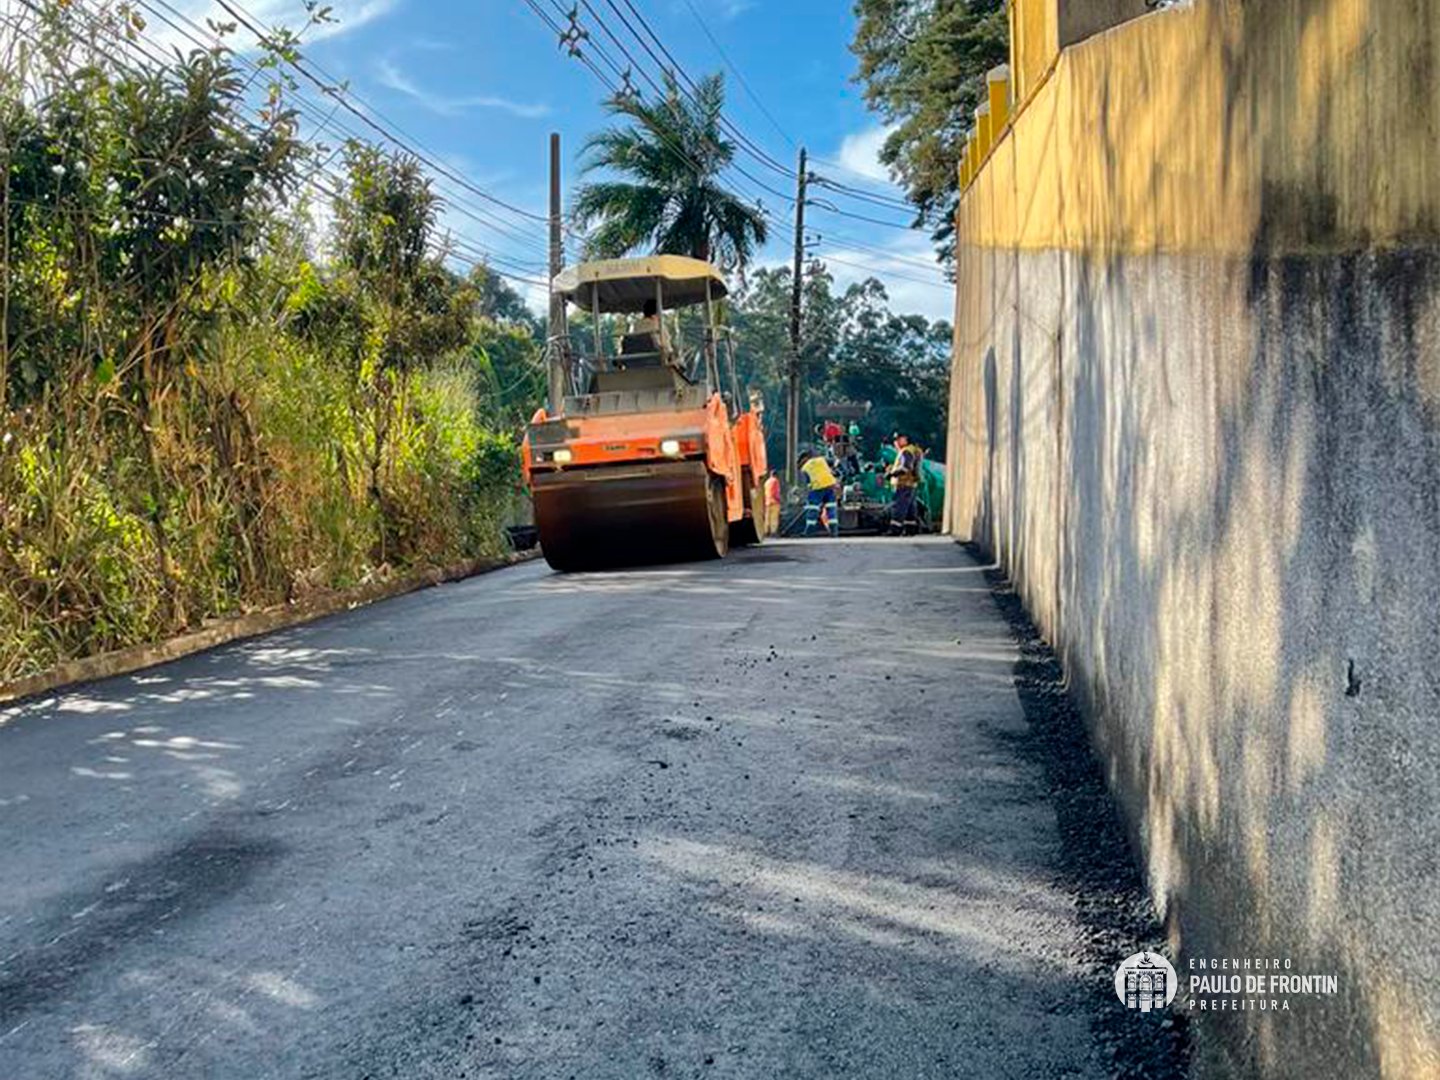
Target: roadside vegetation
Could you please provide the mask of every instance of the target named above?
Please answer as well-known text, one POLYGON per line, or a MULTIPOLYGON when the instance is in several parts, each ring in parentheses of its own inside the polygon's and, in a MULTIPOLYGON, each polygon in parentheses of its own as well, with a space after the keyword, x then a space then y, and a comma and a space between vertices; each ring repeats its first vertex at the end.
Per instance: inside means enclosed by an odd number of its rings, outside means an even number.
POLYGON ((0 681, 79 656, 165 637, 211 618, 428 566, 499 553, 517 505, 516 430, 544 391, 536 324, 518 296, 483 266, 459 273, 438 227, 440 200, 416 162, 360 143, 324 148, 302 141, 282 63, 291 37, 247 70, 223 47, 139 65, 120 47, 145 32, 142 19, 122 4, 104 12, 54 1, 9 11, 0 30, 0 520, 0 681))

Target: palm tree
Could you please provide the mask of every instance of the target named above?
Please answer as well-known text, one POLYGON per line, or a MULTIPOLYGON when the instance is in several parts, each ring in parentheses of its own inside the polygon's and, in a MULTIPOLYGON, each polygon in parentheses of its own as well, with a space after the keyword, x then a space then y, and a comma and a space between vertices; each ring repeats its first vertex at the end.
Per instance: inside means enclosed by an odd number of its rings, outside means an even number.
POLYGON ((728 269, 743 269, 756 247, 767 241, 767 225, 761 211, 721 185, 720 174, 733 160, 736 145, 725 138, 720 124, 725 90, 719 73, 701 79, 690 98, 681 93, 673 75, 666 74, 663 96, 648 102, 635 95, 616 96, 607 103, 608 112, 629 122, 594 134, 585 145, 584 173, 607 170, 629 176, 630 180, 598 180, 581 185, 574 201, 574 216, 581 226, 592 230, 586 247, 589 257, 614 258, 642 248, 714 261, 728 269))

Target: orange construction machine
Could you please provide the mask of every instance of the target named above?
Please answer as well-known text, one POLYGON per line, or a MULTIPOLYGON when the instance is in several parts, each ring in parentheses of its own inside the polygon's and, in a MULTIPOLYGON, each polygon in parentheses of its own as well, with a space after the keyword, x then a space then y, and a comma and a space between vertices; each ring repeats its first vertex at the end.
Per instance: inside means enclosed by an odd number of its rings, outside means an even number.
POLYGON ((719 303, 727 293, 723 277, 709 263, 677 255, 581 263, 558 274, 551 286, 571 304, 588 313, 594 325, 594 353, 584 356, 563 358, 571 385, 557 416, 542 408, 532 419, 522 447, 523 468, 533 496, 541 551, 555 570, 570 571, 724 556, 731 544, 758 544, 763 534, 763 482, 766 466, 762 408, 757 399, 742 403, 735 373, 733 339, 718 319, 719 303), (697 341, 685 342, 682 331, 687 320, 697 341))

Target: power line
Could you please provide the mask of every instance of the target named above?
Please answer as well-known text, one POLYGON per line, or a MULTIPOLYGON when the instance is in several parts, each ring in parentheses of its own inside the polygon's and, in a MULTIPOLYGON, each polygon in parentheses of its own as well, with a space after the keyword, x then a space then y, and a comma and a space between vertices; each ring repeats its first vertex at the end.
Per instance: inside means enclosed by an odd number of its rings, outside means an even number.
POLYGON ((871 183, 877 183, 874 177, 842 162, 817 157, 816 160, 820 165, 846 173, 859 179, 871 183))
MULTIPOLYGON (((106 23, 94 10, 83 4, 78 4, 72 10, 84 13, 83 18, 91 28, 100 30, 123 47, 131 50, 162 69, 171 63, 170 59, 155 54, 145 46, 143 32, 138 32, 133 40, 120 35, 114 27, 106 23)), ((70 41, 98 53, 110 61, 118 71, 136 74, 135 69, 92 39, 86 39, 65 20, 56 24, 70 41)), ((231 225, 258 224, 254 218, 237 218, 230 222, 216 220, 191 218, 187 215, 127 206, 128 211, 138 215, 178 219, 184 224, 213 225, 231 225)), ((482 266, 499 276, 547 288, 549 283, 496 269, 491 263, 497 255, 466 241, 463 246, 482 257, 470 266, 482 266)), ((302 181, 339 203, 354 204, 338 191, 328 188, 316 178, 321 175, 334 182, 342 182, 321 165, 302 181)), ((38 46, 43 47, 44 41, 26 28, 13 15, 0 20, 38 46)), ((45 14, 32 0, 20 0, 21 4, 42 19, 45 14)), ((240 123, 253 135, 264 131, 241 119, 240 123)), ((514 266, 522 265, 501 257, 501 261, 514 266)), ((442 243, 439 238, 433 238, 432 244, 442 243)))
MULTIPOLYGON (((588 41, 590 49, 610 66, 628 85, 630 72, 637 71, 656 94, 663 95, 664 91, 588 0, 579 0, 599 28, 629 62, 630 67, 623 69, 576 22, 576 9, 568 13, 559 7, 559 0, 551 0, 563 16, 571 20, 571 53, 585 59, 580 41, 588 41)), ((807 204, 836 216, 909 232, 916 227, 846 210, 822 200, 807 200, 807 204)), ((856 189, 833 180, 817 177, 812 173, 810 177, 833 191, 866 200, 875 205, 913 210, 909 205, 856 189)), ((890 252, 847 237, 837 237, 856 249, 872 252, 889 263, 904 262, 923 269, 933 267, 926 261, 890 252)), ((668 71, 664 61, 650 48, 616 6, 614 0, 606 0, 652 60, 664 70, 668 71)), ((948 285, 884 267, 878 271, 887 277, 946 290, 948 285)), ((644 21, 630 0, 622 0, 635 14, 667 59, 674 63, 674 57, 644 21)), ((527 1, 564 43, 568 34, 531 0, 527 1)), ((661 136, 698 176, 702 168, 689 155, 661 136)), ((692 89, 696 86, 676 63, 677 90, 694 102, 695 97, 678 84, 682 77, 692 89)), ((841 258, 829 257, 834 263, 874 273, 876 268, 841 258)), ((763 188, 793 207, 795 200, 761 182, 763 188)), ((780 225, 761 204, 760 212, 776 229, 780 225)), ((602 77, 602 81, 613 89, 613 84, 602 77)), ((795 177, 795 170, 786 170, 789 176, 795 177)), ((738 171, 754 181, 743 169, 738 171)), ((599 74, 592 62, 591 68, 599 74)))
POLYGON ((872 245, 845 234, 829 232, 815 236, 818 242, 828 242, 833 241, 847 249, 852 248, 881 256, 887 260, 905 263, 927 270, 935 270, 939 268, 938 261, 903 254, 872 245))
POLYGON ((909 232, 915 230, 915 226, 876 218, 840 209, 833 204, 822 200, 811 200, 810 204, 823 211, 842 217, 880 226, 909 232))
MULTIPOLYGON (((521 232, 442 187, 447 205, 465 217, 511 240, 538 251, 540 246, 533 236, 521 232)), ((340 137, 364 141, 352 128, 334 122, 334 112, 344 106, 338 99, 329 114, 324 115, 302 95, 296 93, 295 99, 302 112, 310 116, 320 131, 340 137)), ((232 49, 214 32, 204 30, 165 0, 153 0, 198 33, 206 34, 216 48, 221 49, 241 63, 251 68, 255 75, 263 74, 263 67, 232 49)), ((203 42, 192 33, 152 6, 152 0, 138 0, 145 8, 198 47, 206 48, 203 42)))
MULTIPOLYGON (((594 22, 605 34, 626 59, 629 64, 622 76, 628 83, 628 74, 632 71, 638 72, 659 99, 663 99, 667 90, 656 81, 588 0, 579 0, 581 4, 590 15, 594 22)), ((611 0, 605 2, 614 10, 634 38, 662 71, 677 79, 676 91, 693 104, 698 104, 693 94, 680 85, 676 73, 670 70, 637 32, 611 0)), ((731 158, 728 166, 770 195, 783 199, 788 197, 754 176, 731 158)), ((617 73, 621 71, 618 64, 593 39, 589 39, 594 52, 607 62, 617 73)), ((687 154, 683 154, 697 175, 703 175, 704 170, 687 154)), ((716 153, 721 149, 707 138, 708 148, 716 153)), ((576 30, 571 32, 581 34, 588 39, 588 33, 576 24, 576 30)), ((573 20, 578 8, 565 15, 573 20)), ((719 119, 723 126, 728 123, 722 114, 719 119)), ((580 55, 578 44, 571 54, 580 55)), ((559 8, 559 0, 551 0, 552 4, 559 8)), ((562 38, 567 35, 561 30, 562 38)))
POLYGON ((732 63, 728 55, 714 35, 699 11, 690 0, 683 0, 704 34, 719 55, 726 68, 731 72, 749 97, 782 138, 794 148, 799 144, 782 127, 752 88, 738 67, 732 63))
MULTIPOLYGON (((632 0, 621 0, 643 30, 661 51, 669 65, 668 69, 690 86, 692 101, 698 90, 698 86, 656 33, 632 0)), ((725 117, 722 110, 718 118, 721 125, 732 133, 747 151, 759 161, 778 172, 785 178, 791 180, 795 178, 794 171, 771 156, 756 144, 740 129, 725 117)), ((662 69, 666 69, 666 64, 658 58, 638 35, 613 0, 605 1, 620 16, 625 25, 662 69)))
MULTIPOLYGON (((699 86, 672 54, 631 0, 621 0, 633 14, 643 30, 661 51, 664 59, 656 54, 616 5, 615 0, 605 0, 609 7, 616 12, 627 29, 662 70, 674 79, 677 90, 698 108, 699 104, 699 86)), ((772 158, 721 112, 716 113, 718 125, 735 139, 740 148, 768 167, 778 172, 788 180, 795 180, 795 171, 772 158)), ((793 204, 785 192, 779 191, 732 159, 729 166, 766 193, 793 204)))
MULTIPOLYGON (((568 47, 571 56, 580 60, 611 93, 618 96, 620 92, 605 74, 599 70, 579 46, 579 37, 575 36, 574 31, 568 31, 553 20, 535 0, 525 0, 526 4, 556 35, 562 47, 568 47)), ((550 0, 563 15, 567 15, 555 0, 550 0)), ((619 70, 608 57, 601 55, 610 63, 613 69, 619 72, 619 70)))
MULTIPOLYGON (((677 80, 677 89, 693 103, 697 103, 698 86, 676 59, 632 0, 621 0, 656 48, 651 47, 613 0, 604 0, 631 35, 658 66, 677 80)), ((913 207, 899 200, 860 190, 836 181, 814 177, 840 196, 852 198, 885 208, 913 211, 913 207)), ((795 176, 793 169, 778 163, 722 113, 718 119, 723 129, 731 133, 748 153, 792 180, 795 176)), ((595 22, 615 44, 657 94, 664 94, 660 87, 610 28, 588 0, 579 0, 595 22)), ((837 207, 821 205, 821 209, 867 223, 908 230, 914 226, 879 219, 837 207)), ((732 161, 731 167, 762 190, 786 204, 793 205, 793 199, 752 174, 742 166, 732 161)), ((550 0, 558 9, 560 0, 550 0)))
MULTIPOLYGON (((620 0, 633 15, 641 27, 665 57, 664 62, 646 45, 616 6, 615 0, 605 0, 608 5, 619 14, 632 35, 637 37, 653 60, 664 69, 668 60, 670 70, 690 87, 692 102, 698 87, 640 11, 633 0, 620 0)), ((901 199, 867 191, 833 180, 816 175, 811 178, 816 182, 844 196, 887 208, 913 211, 913 205, 901 199)), ((794 170, 777 161, 722 113, 719 119, 723 127, 732 133, 750 154, 788 179, 795 179, 794 170)), ((737 68, 731 64, 690 0, 684 0, 732 73, 780 131, 781 136, 794 146, 794 141, 779 126, 769 114, 737 68)), ((784 194, 762 184, 772 194, 785 199, 784 194)), ((838 210, 834 212, 845 214, 850 212, 838 210)))
POLYGON ((823 176, 816 175, 816 183, 829 189, 855 199, 872 203, 887 208, 914 211, 914 205, 900 198, 858 189, 823 176))
POLYGON ((953 286, 941 281, 932 281, 889 270, 879 270, 861 263, 854 262, 830 255, 821 255, 822 261, 832 262, 849 267, 866 271, 873 274, 879 273, 889 277, 939 289, 949 292, 953 291, 953 286))
MULTIPOLYGON (((735 77, 742 88, 784 140, 792 146, 798 145, 778 122, 722 47, 691 0, 683 0, 726 67, 735 77)), ((867 191, 816 175, 815 182, 852 197, 879 205, 909 210, 914 207, 903 199, 867 191)), ((760 160, 790 179, 794 178, 793 170, 777 161, 756 144, 730 121, 722 117, 722 122, 742 140, 760 160)), ((683 68, 640 13, 632 0, 622 0, 668 59, 672 67, 684 78, 693 90, 696 84, 684 74, 683 68)), ((835 166, 846 171, 854 171, 843 165, 835 166)), ((814 159, 822 164, 831 165, 822 159, 814 159)), ((614 8, 613 0, 606 0, 614 8)))
MULTIPOLYGON (((564 14, 571 22, 570 30, 563 29, 533 0, 526 0, 527 4, 558 37, 562 47, 567 47, 572 56, 581 60, 611 92, 614 100, 623 100, 624 90, 616 88, 614 84, 590 59, 580 42, 589 41, 589 50, 604 59, 614 71, 622 70, 577 22, 578 8, 564 14)), ((581 0, 599 25, 631 63, 631 67, 625 70, 625 90, 633 91, 628 79, 628 72, 636 69, 657 94, 663 96, 664 92, 604 21, 595 14, 586 0, 581 0)), ((672 138, 659 131, 653 131, 657 138, 696 176, 703 177, 708 173, 691 155, 672 138)), ((779 225, 758 199, 755 208, 768 224, 775 227, 779 225)), ((552 4, 559 8, 558 0, 551 0, 552 4)))
MULTIPOLYGON (((560 29, 538 6, 534 0, 525 0, 559 36, 563 47, 568 44, 571 55, 584 61, 619 101, 622 94, 587 57, 579 41, 588 41, 590 50, 607 62, 613 70, 621 71, 620 67, 578 22, 578 7, 563 15, 572 21, 570 30, 560 29)), ((637 71, 661 100, 666 93, 587 0, 580 0, 597 25, 628 60, 630 65, 625 71, 626 88, 630 89, 628 79, 629 71, 637 71)), ((656 136, 697 176, 706 176, 706 170, 683 148, 663 133, 656 131, 656 136)), ((774 196, 790 202, 788 196, 759 181, 732 161, 728 165, 774 196)), ((763 201, 757 200, 757 211, 773 226, 779 226, 763 205, 763 201)), ((683 89, 677 85, 677 91, 688 98, 683 89)), ((720 149, 710 142, 709 149, 720 149)), ((558 8, 558 0, 550 0, 558 8)), ((752 197, 754 192, 743 192, 752 197)))
MULTIPOLYGON (((543 288, 548 284, 540 279, 497 269, 494 262, 515 266, 521 265, 496 257, 491 252, 477 251, 453 236, 436 236, 427 240, 427 247, 431 253, 443 258, 454 258, 468 269, 481 267, 502 277, 543 288), (460 258, 456 252, 464 252, 473 256, 469 259, 460 258)), ((152 210, 122 202, 119 207, 122 212, 129 215, 173 222, 179 227, 188 229, 192 227, 226 229, 265 224, 262 220, 252 217, 237 217, 226 219, 199 217, 181 212, 152 210)), ((85 213, 81 208, 55 205, 44 200, 12 195, 9 200, 13 204, 31 206, 52 214, 80 217, 85 213)))
POLYGON ((367 114, 367 109, 379 117, 378 113, 360 99, 342 89, 338 83, 332 85, 316 74, 298 54, 277 49, 272 39, 256 27, 248 13, 243 14, 238 3, 231 0, 214 1, 256 37, 258 41, 281 55, 285 63, 320 90, 324 94, 340 102, 343 108, 389 142, 413 155, 436 172, 449 178, 477 196, 522 217, 542 223, 547 221, 546 216, 523 209, 493 195, 437 162, 421 149, 399 137, 383 123, 367 114), (351 98, 365 107, 364 111, 351 102, 351 98))
MULTIPOLYGON (((657 94, 664 92, 630 51, 594 9, 588 0, 580 0, 600 28, 630 62, 632 68, 624 70, 627 83, 629 70, 638 70, 641 75, 657 94)), ((907 225, 846 210, 820 199, 806 202, 830 214, 879 226, 913 232, 915 225, 907 225)), ((884 250, 847 237, 837 237, 856 249, 870 251, 889 263, 904 262, 920 268, 931 269, 931 264, 922 260, 884 250)), ((914 209, 907 204, 903 204, 896 200, 887 200, 883 197, 859 190, 832 180, 815 177, 818 181, 830 189, 864 199, 876 205, 887 206, 893 205, 895 208, 914 209)), ((942 282, 923 278, 893 270, 889 267, 880 267, 878 272, 887 277, 948 291, 950 286, 942 282)), ((877 272, 877 267, 827 255, 830 262, 873 273, 877 272)), ((609 63, 613 70, 620 72, 620 68, 597 44, 592 42, 593 50, 609 63)), ((636 35, 634 29, 615 6, 614 0, 605 0, 618 15, 643 46, 645 42, 636 35)), ((679 148, 674 148, 698 175, 701 171, 699 165, 679 148)), ((773 194, 794 206, 794 201, 766 185, 762 185, 773 194)), ((654 61, 664 67, 663 61, 647 46, 646 51, 654 61)), ((564 33, 553 21, 545 17, 547 24, 560 35, 564 33)), ((655 36, 656 46, 660 48, 670 60, 674 59, 655 36)), ((762 205, 761 212, 773 225, 778 225, 762 205)), ((627 6, 634 10, 630 0, 623 0, 627 6)), ((687 79, 688 84, 693 88, 694 82, 687 79)), ((578 45, 573 51, 579 53, 578 45)), ((789 175, 794 176, 794 172, 789 170, 789 175)), ((677 90, 679 76, 677 75, 677 90)), ((559 0, 552 0, 553 4, 559 0)), ((573 21, 573 11, 571 15, 573 21)))
MULTIPOLYGON (((446 204, 464 216, 509 237, 535 246, 532 239, 509 228, 448 192, 444 194, 446 204)), ((321 116, 318 109, 298 93, 295 99, 298 105, 317 122, 317 130, 364 142, 352 128, 333 124, 333 112, 327 116, 321 116)), ((229 48, 217 35, 210 32, 209 36, 215 47, 253 70, 257 74, 264 73, 260 65, 229 48)), ((148 10, 200 48, 207 48, 195 35, 156 10, 148 0, 138 0, 148 10)), ((204 33, 194 22, 162 0, 156 0, 197 32, 204 33)), ((336 177, 327 167, 333 154, 315 172, 322 172, 333 181, 344 184, 343 178, 336 177)), ((165 60, 157 60, 152 52, 145 50, 145 55, 155 63, 169 63, 165 60)), ((338 194, 321 187, 333 199, 342 198, 338 194)), ((128 42, 138 49, 138 42, 128 42)), ((336 109, 343 104, 337 101, 336 109)))

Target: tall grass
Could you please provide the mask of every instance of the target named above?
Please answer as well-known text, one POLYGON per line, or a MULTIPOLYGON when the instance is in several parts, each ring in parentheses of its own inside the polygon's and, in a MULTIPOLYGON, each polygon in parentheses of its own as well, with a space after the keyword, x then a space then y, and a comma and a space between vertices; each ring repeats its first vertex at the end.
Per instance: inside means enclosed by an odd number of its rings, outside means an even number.
POLYGON ((481 425, 474 370, 458 361, 407 371, 391 403, 390 438, 384 454, 384 511, 371 499, 366 460, 370 415, 357 408, 352 378, 327 357, 264 321, 248 321, 231 312, 215 321, 193 347, 204 357, 162 395, 153 412, 154 460, 167 494, 158 531, 141 442, 114 390, 92 378, 80 378, 0 417, 0 680, 14 679, 74 657, 161 638, 216 616, 299 598, 315 590, 343 588, 412 568, 498 554, 504 549, 503 526, 518 513, 516 449, 511 438, 481 425))

